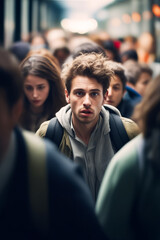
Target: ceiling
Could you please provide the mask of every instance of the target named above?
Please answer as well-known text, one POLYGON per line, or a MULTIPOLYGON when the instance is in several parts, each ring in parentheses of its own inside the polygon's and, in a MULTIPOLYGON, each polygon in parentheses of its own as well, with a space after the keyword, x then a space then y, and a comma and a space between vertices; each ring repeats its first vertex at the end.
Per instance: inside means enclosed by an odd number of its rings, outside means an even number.
POLYGON ((78 15, 86 15, 89 17, 93 16, 93 14, 101 8, 115 1, 116 0, 50 0, 55 2, 59 5, 64 9, 65 16, 63 17, 67 17, 70 18, 74 17, 78 15))

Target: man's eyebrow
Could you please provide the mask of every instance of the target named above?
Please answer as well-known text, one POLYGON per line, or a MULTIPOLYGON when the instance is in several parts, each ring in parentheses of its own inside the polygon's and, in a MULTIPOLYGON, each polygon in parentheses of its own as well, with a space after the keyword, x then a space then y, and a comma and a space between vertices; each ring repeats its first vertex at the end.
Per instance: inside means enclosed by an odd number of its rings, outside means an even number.
POLYGON ((92 89, 89 91, 96 91, 100 92, 102 90, 98 89, 92 89))
MULTIPOLYGON (((80 88, 77 88, 73 89, 73 91, 87 91, 84 89, 80 88)), ((99 92, 102 90, 98 89, 92 89, 88 91, 92 92, 96 92, 94 91, 99 92)))

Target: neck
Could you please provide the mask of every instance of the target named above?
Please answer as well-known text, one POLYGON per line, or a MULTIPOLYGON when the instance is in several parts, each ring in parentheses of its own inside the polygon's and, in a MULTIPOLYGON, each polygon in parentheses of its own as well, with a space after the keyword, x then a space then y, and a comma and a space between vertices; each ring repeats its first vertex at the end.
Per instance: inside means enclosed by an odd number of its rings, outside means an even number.
POLYGON ((88 145, 90 138, 90 137, 92 133, 95 128, 97 122, 93 125, 92 123, 92 125, 88 123, 87 124, 81 123, 75 124, 74 120, 73 122, 73 126, 76 134, 78 138, 82 140, 84 143, 88 145))

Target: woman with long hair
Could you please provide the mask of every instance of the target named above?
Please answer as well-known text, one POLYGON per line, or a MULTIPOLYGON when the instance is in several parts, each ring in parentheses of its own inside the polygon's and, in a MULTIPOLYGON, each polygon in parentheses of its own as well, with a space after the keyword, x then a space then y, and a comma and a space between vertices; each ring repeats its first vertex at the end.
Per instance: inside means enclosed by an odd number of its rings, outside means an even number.
POLYGON ((52 118, 59 109, 66 104, 64 92, 64 84, 60 76, 60 71, 59 67, 55 61, 48 56, 39 53, 35 54, 30 54, 21 62, 20 67, 24 80, 24 109, 20 120, 20 124, 24 129, 29 130, 35 132, 39 127, 41 123, 52 118))

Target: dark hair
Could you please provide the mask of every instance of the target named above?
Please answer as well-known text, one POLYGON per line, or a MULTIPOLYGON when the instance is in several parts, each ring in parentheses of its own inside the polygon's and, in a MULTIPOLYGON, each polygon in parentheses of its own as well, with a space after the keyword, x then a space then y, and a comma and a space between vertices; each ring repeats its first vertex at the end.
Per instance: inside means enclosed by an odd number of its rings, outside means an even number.
POLYGON ((108 39, 102 42, 104 43, 102 45, 104 49, 112 52, 114 56, 114 59, 113 60, 117 62, 121 62, 120 55, 119 56, 119 51, 115 44, 115 41, 111 39, 108 39))
POLYGON ((114 61, 109 60, 107 63, 108 67, 110 67, 110 68, 113 72, 114 75, 118 76, 121 82, 122 82, 123 90, 124 92, 127 80, 126 76, 125 75, 125 69, 122 64, 114 61))
MULTIPOLYGON (((61 79, 60 75, 60 71, 58 66, 56 64, 52 59, 46 56, 38 54, 36 55, 27 56, 20 65, 20 68, 24 79, 29 75, 31 75, 46 79, 49 83, 50 87, 49 95, 45 103, 46 107, 46 111, 48 108, 48 112, 52 118, 55 114, 60 108, 66 104, 64 93, 64 84, 61 79)), ((25 98, 25 102, 27 103, 28 101, 26 97, 25 98)))
POLYGON ((0 89, 3 89, 6 95, 6 98, 8 102, 9 107, 12 108, 17 102, 21 97, 23 92, 23 81, 21 73, 19 69, 18 62, 18 61, 13 54, 12 55, 9 51, 2 48, 0 48, 0 89))
POLYGON ((133 60, 138 61, 138 55, 136 50, 134 49, 131 49, 127 50, 123 52, 122 52, 120 57, 121 57, 122 62, 124 62, 130 59, 133 60))
POLYGON ((85 42, 87 43, 83 43, 79 45, 72 51, 72 56, 74 60, 77 56, 78 56, 82 54, 91 53, 93 52, 101 54, 105 57, 106 57, 106 55, 105 51, 100 45, 93 42, 85 42))
POLYGON ((111 69, 107 66, 107 63, 108 59, 101 54, 93 53, 90 53, 86 54, 82 54, 74 59, 74 60, 65 65, 64 66, 62 70, 62 78, 64 81, 66 85, 66 87, 69 93, 70 93, 72 80, 77 76, 86 76, 90 78, 94 78, 99 83, 103 86, 103 93, 105 94, 109 86, 110 81, 112 74, 113 74, 111 69))
POLYGON ((150 68, 148 64, 144 63, 140 63, 133 60, 127 60, 123 65, 125 68, 125 72, 127 79, 127 81, 133 84, 133 85, 137 85, 136 84, 138 81, 142 73, 147 73, 152 76, 152 72, 153 72, 151 68, 150 68))
POLYGON ((18 42, 14 42, 9 48, 9 51, 14 54, 19 61, 20 62, 25 58, 30 50, 30 44, 26 42, 20 41, 16 41, 18 42))

